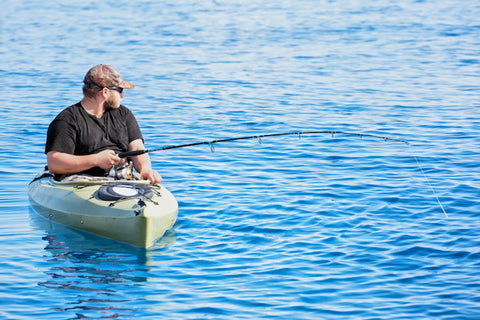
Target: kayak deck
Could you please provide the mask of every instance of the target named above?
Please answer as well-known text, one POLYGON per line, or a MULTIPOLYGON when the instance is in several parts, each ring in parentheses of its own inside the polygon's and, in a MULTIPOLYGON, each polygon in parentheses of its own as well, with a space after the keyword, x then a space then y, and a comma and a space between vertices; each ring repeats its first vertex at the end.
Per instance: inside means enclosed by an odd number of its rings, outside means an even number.
POLYGON ((176 220, 178 213, 178 204, 175 198, 163 185, 150 185, 148 181, 137 180, 95 181, 80 181, 58 182, 48 175, 33 180, 30 184, 28 190, 31 203, 37 213, 54 222, 142 248, 148 248, 168 230, 172 227, 176 220))

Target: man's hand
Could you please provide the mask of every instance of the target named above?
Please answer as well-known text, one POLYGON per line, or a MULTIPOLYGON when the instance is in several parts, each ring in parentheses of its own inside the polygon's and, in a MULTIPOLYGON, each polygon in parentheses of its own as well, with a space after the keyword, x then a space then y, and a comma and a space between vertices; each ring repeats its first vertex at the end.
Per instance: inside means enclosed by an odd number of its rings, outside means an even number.
POLYGON ((126 160, 123 159, 118 157, 113 150, 105 150, 96 154, 96 166, 101 168, 105 170, 109 169, 115 165, 122 163, 126 160))
POLYGON ((151 184, 157 184, 161 182, 162 178, 158 172, 152 169, 144 169, 140 174, 140 178, 143 180, 150 180, 151 184))

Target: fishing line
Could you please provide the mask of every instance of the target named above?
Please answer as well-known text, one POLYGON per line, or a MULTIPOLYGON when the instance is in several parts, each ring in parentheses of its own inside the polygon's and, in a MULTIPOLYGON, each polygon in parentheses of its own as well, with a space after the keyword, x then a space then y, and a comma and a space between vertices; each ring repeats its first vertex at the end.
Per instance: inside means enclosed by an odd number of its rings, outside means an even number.
POLYGON ((411 155, 415 160, 421 172, 430 188, 437 201, 445 216, 446 217, 448 218, 449 217, 444 208, 435 190, 430 182, 429 178, 428 178, 418 160, 414 153, 412 152, 411 147, 409 144, 409 149, 411 153, 411 155))
POLYGON ((263 141, 262 138, 269 137, 274 137, 290 135, 298 135, 299 139, 301 139, 302 135, 315 134, 330 134, 333 138, 336 135, 357 136, 361 138, 366 137, 384 140, 386 142, 390 141, 402 143, 410 147, 410 151, 412 156, 415 160, 426 181, 435 197, 445 216, 449 218, 437 194, 424 171, 417 158, 412 152, 410 143, 405 140, 372 134, 340 131, 294 131, 292 132, 276 133, 229 138, 183 144, 179 145, 167 146, 159 148, 122 152, 117 155, 121 158, 140 155, 145 153, 149 153, 173 149, 189 147, 201 145, 209 145, 211 152, 215 152, 215 148, 214 144, 225 142, 252 139, 256 139, 260 145, 263 141))

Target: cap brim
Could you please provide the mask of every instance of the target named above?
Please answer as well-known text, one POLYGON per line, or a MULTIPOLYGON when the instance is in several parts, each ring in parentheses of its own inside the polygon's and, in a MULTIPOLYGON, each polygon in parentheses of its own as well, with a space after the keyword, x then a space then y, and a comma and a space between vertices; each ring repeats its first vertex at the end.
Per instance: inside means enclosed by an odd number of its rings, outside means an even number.
POLYGON ((132 83, 127 81, 123 81, 119 87, 126 89, 132 89, 136 86, 132 83))

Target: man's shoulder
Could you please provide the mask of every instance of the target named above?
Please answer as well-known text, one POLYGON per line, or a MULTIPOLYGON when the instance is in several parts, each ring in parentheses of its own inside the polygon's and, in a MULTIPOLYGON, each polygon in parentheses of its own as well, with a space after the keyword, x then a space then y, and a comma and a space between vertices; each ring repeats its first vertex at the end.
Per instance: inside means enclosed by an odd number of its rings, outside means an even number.
POLYGON ((127 107, 123 105, 120 105, 119 107, 115 109, 111 109, 110 112, 116 116, 120 116, 123 117, 131 115, 133 116, 133 114, 131 110, 127 107))
POLYGON ((127 112, 131 113, 130 109, 124 105, 120 105, 118 109, 119 111, 123 112, 127 112))
POLYGON ((80 102, 77 103, 72 105, 64 109, 56 116, 55 120, 62 120, 67 121, 72 120, 76 120, 81 111, 81 107, 80 102))

